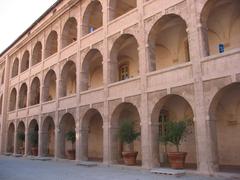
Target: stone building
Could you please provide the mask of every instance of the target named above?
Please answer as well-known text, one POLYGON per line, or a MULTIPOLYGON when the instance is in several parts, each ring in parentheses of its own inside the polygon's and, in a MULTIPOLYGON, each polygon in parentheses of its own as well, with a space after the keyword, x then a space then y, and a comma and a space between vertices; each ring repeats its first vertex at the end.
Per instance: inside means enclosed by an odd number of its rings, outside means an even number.
POLYGON ((76 130, 76 142, 73 147, 76 151, 76 161, 83 160, 98 160, 106 164, 116 164, 121 162, 121 144, 117 136, 119 125, 123 119, 133 119, 136 127, 141 132, 141 136, 134 144, 134 148, 139 152, 138 159, 143 168, 159 167, 163 148, 159 141, 159 134, 162 129, 160 119, 177 120, 190 117, 194 122, 191 132, 181 146, 181 150, 188 152, 187 164, 201 173, 211 174, 221 171, 239 169, 240 165, 240 14, 240 0, 59 0, 51 7, 30 27, 0 55, 0 116, 1 128, 0 135, 1 145, 0 149, 2 154, 7 153, 19 154, 20 147, 25 146, 25 156, 30 155, 31 144, 26 137, 24 144, 18 140, 17 135, 21 131, 27 138, 31 132, 38 132, 38 156, 52 156, 56 159, 66 158, 66 151, 71 145, 65 138, 65 133, 71 130, 76 130))

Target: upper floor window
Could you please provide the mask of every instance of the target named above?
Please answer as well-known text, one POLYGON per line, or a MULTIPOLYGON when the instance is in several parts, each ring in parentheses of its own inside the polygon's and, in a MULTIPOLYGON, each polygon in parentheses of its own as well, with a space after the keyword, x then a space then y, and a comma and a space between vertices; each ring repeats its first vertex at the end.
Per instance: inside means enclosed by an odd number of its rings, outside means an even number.
POLYGON ((119 80, 122 81, 120 80, 125 80, 129 78, 129 66, 126 64, 119 67, 119 80))

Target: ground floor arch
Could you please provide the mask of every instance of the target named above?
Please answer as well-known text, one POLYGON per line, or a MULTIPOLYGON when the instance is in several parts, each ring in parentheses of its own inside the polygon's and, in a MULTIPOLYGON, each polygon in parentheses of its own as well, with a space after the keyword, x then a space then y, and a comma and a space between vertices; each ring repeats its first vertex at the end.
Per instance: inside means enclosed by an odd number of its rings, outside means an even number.
POLYGON ((75 120, 72 114, 68 113, 66 113, 61 119, 59 127, 60 128, 59 135, 59 141, 60 155, 59 153, 60 158, 66 159, 67 158, 73 160, 75 159, 76 149, 76 145, 75 141, 73 142, 69 141, 67 138, 67 134, 72 133, 73 136, 73 133, 76 137, 75 127, 76 128, 75 120))
POLYGON ((55 126, 54 121, 52 117, 49 116, 44 119, 44 120, 42 128, 42 150, 43 156, 54 156, 55 144, 55 126))
MULTIPOLYGON (((120 141, 119 135, 119 131, 121 124, 125 121, 130 121, 134 123, 134 127, 135 131, 140 132, 141 132, 140 117, 137 107, 131 103, 123 103, 119 105, 118 105, 113 112, 111 118, 111 123, 110 121, 111 126, 110 131, 110 144, 111 152, 110 156, 112 163, 116 164, 123 163, 122 157, 122 153, 126 148, 124 144, 120 141)), ((141 153, 141 137, 138 138, 138 139, 134 141, 133 146, 134 151, 138 152, 137 159, 138 165, 141 165, 142 156, 141 153)))
POLYGON ((8 128, 7 139, 7 152, 10 153, 14 153, 14 143, 15 131, 15 127, 14 123, 11 123, 8 128))
POLYGON ((98 110, 94 109, 89 109, 83 118, 82 123, 82 140, 85 142, 82 142, 83 155, 83 159, 91 161, 103 161, 103 119, 101 115, 98 110))
POLYGON ((25 125, 23 121, 22 121, 18 124, 17 131, 17 153, 20 154, 24 154, 25 142, 25 125))
POLYGON ((240 172, 240 158, 239 154, 240 150, 240 124, 239 126, 240 118, 240 83, 234 83, 227 86, 218 91, 214 97, 211 103, 209 112, 210 122, 210 129, 212 137, 214 143, 212 147, 213 151, 213 155, 215 155, 216 162, 218 163, 219 169, 221 171, 231 171, 240 172))
POLYGON ((39 155, 38 154, 38 146, 39 140, 38 142, 39 134, 39 127, 38 123, 36 119, 32 119, 30 123, 28 129, 28 154, 35 156, 39 155))
MULTIPOLYGON (((154 107, 151 116, 151 134, 152 146, 153 166, 168 166, 167 157, 167 152, 176 152, 176 147, 170 144, 166 145, 160 143, 160 137, 165 131, 164 123, 168 121, 172 121, 191 120, 193 123, 194 114, 191 106, 186 99, 178 95, 167 95, 158 101, 154 107)), ((189 128, 189 132, 186 136, 184 140, 181 144, 180 149, 181 152, 187 152, 186 163, 186 167, 192 168, 196 168, 197 161, 196 158, 196 146, 195 137, 194 122, 189 128)))

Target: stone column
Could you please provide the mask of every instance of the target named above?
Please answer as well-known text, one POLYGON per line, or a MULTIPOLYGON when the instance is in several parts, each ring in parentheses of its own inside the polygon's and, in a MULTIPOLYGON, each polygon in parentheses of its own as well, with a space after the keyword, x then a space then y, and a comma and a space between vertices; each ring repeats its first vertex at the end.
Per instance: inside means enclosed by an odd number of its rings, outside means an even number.
MULTIPOLYGON (((194 111, 195 129, 196 146, 197 156, 197 161, 198 171, 204 174, 213 174, 216 170, 216 164, 214 154, 214 150, 215 148, 213 142, 210 140, 212 139, 209 125, 208 120, 208 109, 205 109, 204 92, 203 82, 202 77, 201 63, 201 59, 208 55, 207 29, 202 26, 200 22, 198 22, 199 18, 196 18, 196 13, 194 18, 193 14, 191 26, 189 26, 187 30, 188 34, 190 54, 190 58, 192 62, 193 66, 194 89, 195 103, 195 113, 194 111)), ((195 0, 191 2, 195 5, 195 0)), ((195 12, 195 9, 191 11, 195 12)))
POLYGON ((80 136, 81 132, 79 126, 80 125, 77 125, 75 130, 76 134, 76 162, 77 162, 81 161, 81 151, 80 153, 81 149, 80 136))
POLYGON ((16 155, 17 153, 17 131, 16 122, 15 124, 14 137, 14 150, 13 154, 16 155))
POLYGON ((38 157, 42 157, 43 155, 43 136, 44 134, 41 127, 38 132, 38 157))
POLYGON ((103 163, 105 164, 109 164, 110 157, 109 148, 109 139, 110 135, 109 130, 109 124, 108 122, 104 117, 103 122, 103 163))
POLYGON ((60 159, 60 141, 59 143, 60 137, 60 130, 58 126, 56 126, 55 129, 55 149, 54 147, 55 152, 54 154, 54 158, 56 161, 59 157, 60 159))
POLYGON ((89 160, 88 159, 88 131, 89 133, 88 129, 81 129, 79 132, 79 139, 80 143, 79 141, 80 151, 79 150, 80 158, 79 156, 80 160, 85 161, 89 160))
POLYGON ((24 148, 25 152, 24 155, 25 157, 28 156, 29 150, 29 144, 28 146, 29 140, 28 133, 28 129, 26 126, 25 133, 25 150, 24 148))

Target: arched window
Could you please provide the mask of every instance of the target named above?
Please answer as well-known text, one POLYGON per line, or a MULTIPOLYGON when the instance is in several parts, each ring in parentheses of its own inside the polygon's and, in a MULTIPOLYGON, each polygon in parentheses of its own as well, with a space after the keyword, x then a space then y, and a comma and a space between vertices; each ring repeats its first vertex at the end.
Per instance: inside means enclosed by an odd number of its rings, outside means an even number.
POLYGON ((22 58, 21 65, 21 72, 22 72, 26 71, 29 67, 29 60, 30 56, 29 51, 25 51, 22 58))
POLYGON ((76 41, 77 41, 77 20, 74 18, 72 17, 68 19, 64 26, 62 34, 62 48, 63 48, 67 46, 76 41))
POLYGON ((45 54, 45 58, 47 58, 52 55, 56 53, 57 53, 58 49, 58 35, 56 31, 51 31, 51 32, 48 37, 46 41, 45 54))
POLYGON ((16 58, 13 63, 12 70, 12 77, 11 75, 12 78, 18 75, 19 64, 19 60, 20 59, 16 58))
POLYGON ((33 50, 32 59, 32 65, 34 65, 42 61, 42 46, 41 42, 38 41, 35 45, 33 50))

